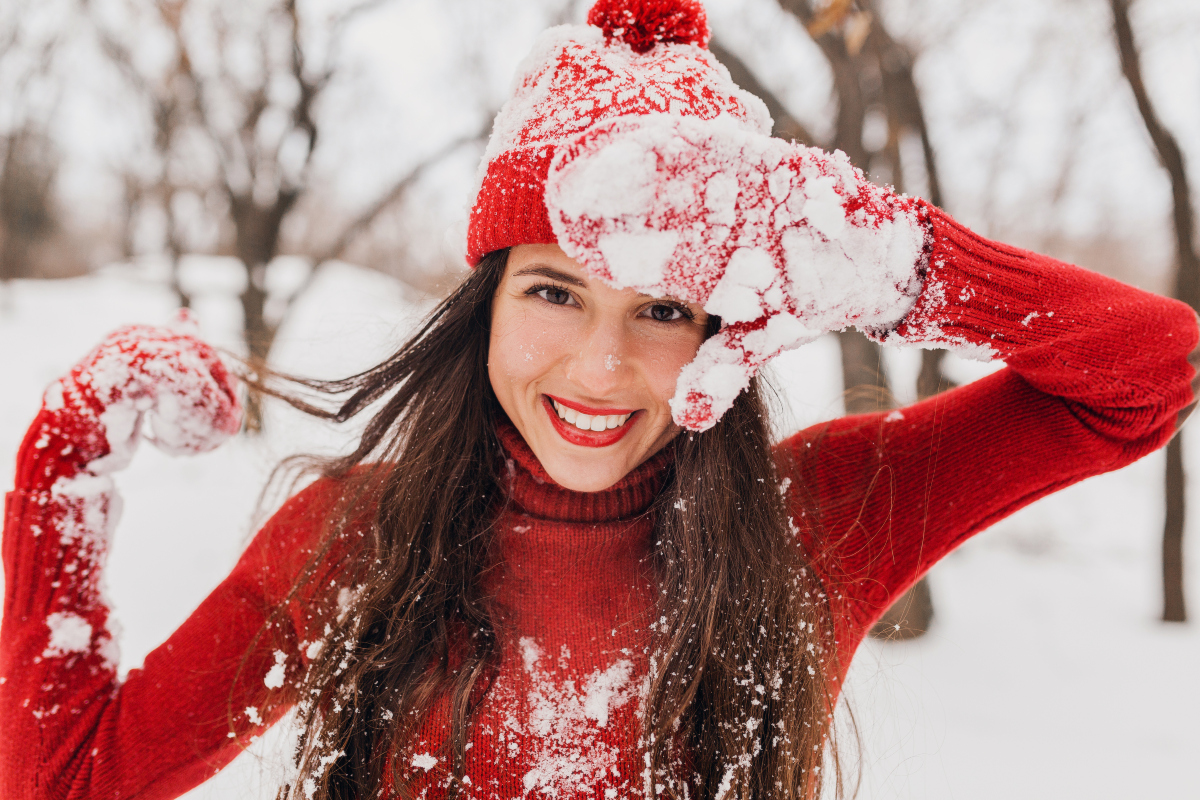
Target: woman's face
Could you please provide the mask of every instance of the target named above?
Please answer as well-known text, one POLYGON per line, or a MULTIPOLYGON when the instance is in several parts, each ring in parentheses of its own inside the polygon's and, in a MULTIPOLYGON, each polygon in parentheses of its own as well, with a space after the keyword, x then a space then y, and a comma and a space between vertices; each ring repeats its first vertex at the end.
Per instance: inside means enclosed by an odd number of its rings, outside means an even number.
POLYGON ((490 382, 500 403, 553 481, 570 490, 594 492, 611 486, 669 442, 681 430, 672 422, 669 405, 680 370, 692 360, 704 339, 707 316, 700 307, 669 298, 655 298, 627 289, 615 289, 592 277, 556 245, 521 245, 512 249, 493 303, 488 364, 490 382))

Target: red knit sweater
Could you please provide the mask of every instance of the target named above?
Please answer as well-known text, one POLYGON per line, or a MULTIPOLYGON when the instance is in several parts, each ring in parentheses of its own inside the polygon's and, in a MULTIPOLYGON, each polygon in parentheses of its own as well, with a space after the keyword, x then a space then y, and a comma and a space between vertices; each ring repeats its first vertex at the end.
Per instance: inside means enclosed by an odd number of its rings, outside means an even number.
MULTIPOLYGON (((914 309, 887 339, 992 352, 1008 367, 966 386, 896 412, 851 416, 805 430, 777 446, 792 488, 803 486, 817 507, 795 512, 799 542, 829 591, 843 666, 879 614, 934 563, 969 536, 1045 494, 1141 458, 1170 439, 1179 411, 1193 400, 1188 354, 1200 338, 1195 315, 1184 305, 1041 256, 983 240, 934 211, 934 243, 923 290, 914 309)), ((5 798, 172 798, 203 781, 235 757, 248 739, 273 721, 263 701, 270 690, 287 696, 334 609, 293 603, 281 632, 242 656, 291 583, 338 488, 324 480, 289 501, 258 534, 235 568, 177 631, 121 683, 100 648, 71 648, 72 630, 47 620, 68 612, 87 621, 94 638, 106 629, 107 610, 94 592, 96 575, 80 574, 81 552, 96 541, 55 535, 64 525, 89 523, 57 499, 51 487, 83 468, 67 433, 50 430, 43 411, 20 449, 15 490, 6 497, 3 554, 6 582, 0 648, 0 794, 5 798), (226 724, 231 688, 234 731, 226 724)), ((555 486, 511 427, 500 432, 513 464, 510 508, 500 521, 499 599, 508 609, 499 676, 472 731, 466 771, 476 796, 489 798, 539 796, 554 788, 558 797, 627 797, 639 791, 638 711, 653 593, 646 565, 652 522, 643 514, 659 490, 666 455, 655 456, 609 490, 583 495, 555 486)), ((436 713, 418 743, 413 769, 426 772, 434 796, 445 764, 435 760, 442 729, 436 713)), ((104 503, 90 508, 103 528, 104 503)))

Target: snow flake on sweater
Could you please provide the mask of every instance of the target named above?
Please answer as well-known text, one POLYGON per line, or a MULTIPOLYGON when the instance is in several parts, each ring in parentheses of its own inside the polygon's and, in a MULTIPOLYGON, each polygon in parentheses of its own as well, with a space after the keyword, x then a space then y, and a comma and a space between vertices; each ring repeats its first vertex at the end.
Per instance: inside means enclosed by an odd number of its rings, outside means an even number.
POLYGON ((556 659, 549 659, 532 637, 522 637, 518 643, 523 670, 518 673, 505 673, 497 682, 488 701, 494 710, 489 716, 499 719, 499 729, 494 732, 499 744, 514 764, 521 764, 521 781, 526 797, 570 798, 602 784, 627 793, 635 776, 622 774, 620 766, 624 754, 620 737, 612 737, 607 730, 613 712, 632 703, 638 703, 636 714, 640 720, 647 683, 644 676, 637 677, 633 660, 619 657, 604 669, 596 668, 582 678, 570 676, 570 651, 564 645, 556 659))

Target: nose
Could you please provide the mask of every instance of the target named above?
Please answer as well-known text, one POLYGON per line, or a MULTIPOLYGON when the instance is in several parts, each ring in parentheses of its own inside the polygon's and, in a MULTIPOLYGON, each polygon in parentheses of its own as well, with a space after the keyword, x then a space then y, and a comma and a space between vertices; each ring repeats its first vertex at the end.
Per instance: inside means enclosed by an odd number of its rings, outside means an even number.
POLYGON ((626 387, 631 371, 630 365, 625 363, 627 332, 621 320, 597 318, 587 327, 576 351, 572 357, 566 373, 568 378, 586 395, 599 399, 611 396, 626 387))

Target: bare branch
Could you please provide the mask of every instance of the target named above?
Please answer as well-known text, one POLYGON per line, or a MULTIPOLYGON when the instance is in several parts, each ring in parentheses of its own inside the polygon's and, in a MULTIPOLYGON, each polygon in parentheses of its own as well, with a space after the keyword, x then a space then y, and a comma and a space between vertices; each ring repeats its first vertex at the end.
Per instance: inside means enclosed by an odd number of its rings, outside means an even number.
POLYGON ((380 214, 400 199, 423 175, 428 169, 445 159, 449 155, 465 145, 483 141, 489 128, 485 129, 452 141, 420 162, 401 178, 386 192, 367 208, 346 227, 338 238, 315 259, 316 265, 341 257, 357 237, 370 227, 380 214))
POLYGON ((774 122, 773 135, 786 140, 793 140, 805 145, 819 146, 815 136, 788 111, 776 94, 765 87, 742 60, 714 37, 709 44, 709 48, 715 57, 728 69, 735 84, 763 100, 774 122))
POLYGON ((1133 92, 1137 106, 1160 161, 1170 178, 1173 201, 1173 222, 1179 261, 1176 286, 1176 296, 1200 312, 1200 260, 1195 249, 1195 221, 1184 155, 1175 137, 1161 122, 1148 92, 1143 78, 1139 53, 1134 38, 1128 10, 1128 0, 1110 0, 1114 18, 1114 28, 1123 72, 1133 92))

